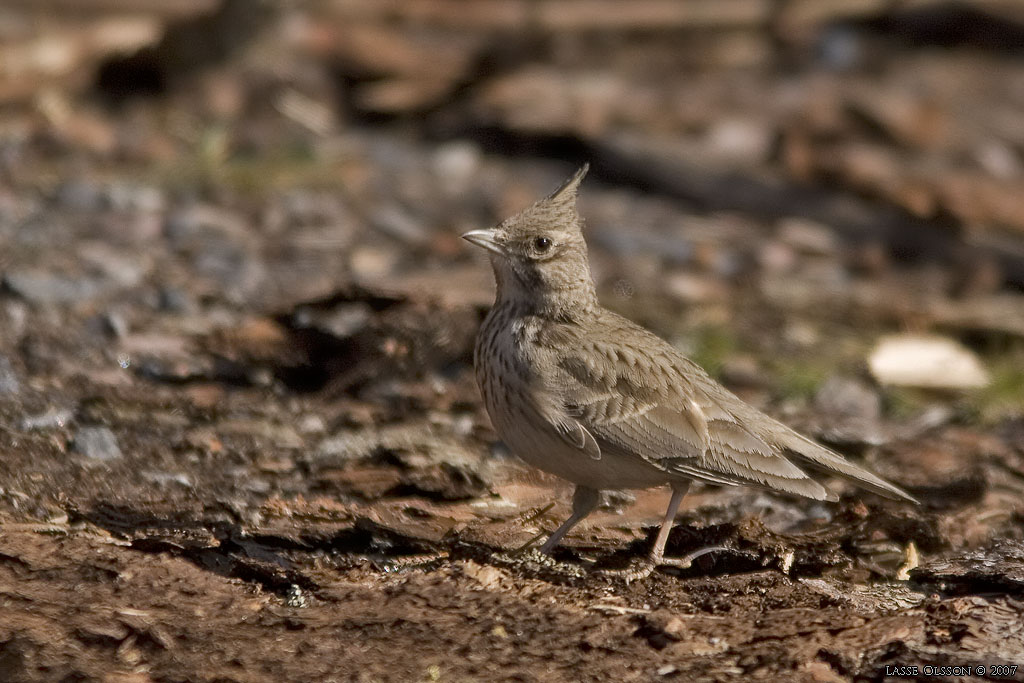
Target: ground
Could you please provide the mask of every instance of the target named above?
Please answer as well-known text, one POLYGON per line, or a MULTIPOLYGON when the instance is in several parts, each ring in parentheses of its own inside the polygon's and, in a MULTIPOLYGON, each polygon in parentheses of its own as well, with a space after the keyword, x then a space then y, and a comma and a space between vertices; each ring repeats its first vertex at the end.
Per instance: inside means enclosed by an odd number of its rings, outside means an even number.
POLYGON ((577 38, 589 14, 540 13, 534 41, 475 15, 449 18, 440 0, 420 28, 394 7, 298 2, 288 16, 250 17, 276 27, 207 65, 186 60, 189 24, 174 24, 150 53, 108 59, 29 99, 0 83, 0 460, 0 681, 47 681, 879 680, 886 678, 1024 680, 1024 264, 1018 201, 1021 176, 1019 59, 963 27, 1021 36, 1015 15, 935 14, 966 32, 948 45, 924 33, 915 13, 846 16, 790 42, 779 23, 719 27, 731 45, 754 45, 757 65, 679 44, 688 28, 610 30, 593 53, 577 38), (716 546, 687 569, 663 569, 634 582, 614 573, 644 557, 668 499, 668 490, 613 492, 549 559, 523 546, 567 517, 572 489, 512 458, 493 434, 472 376, 472 340, 493 295, 488 263, 457 235, 493 223, 550 191, 585 160, 593 165, 579 199, 603 302, 662 335, 745 399, 909 490, 921 505, 888 501, 829 479, 839 503, 817 503, 739 487, 693 486, 668 543, 669 556, 716 546), (891 338, 949 343, 956 359, 900 383, 877 364, 879 349, 891 338), (689 79, 669 80, 637 55, 672 61, 689 79), (832 52, 854 40, 862 61, 837 66, 832 52), (422 76, 430 67, 421 40, 437 50, 446 78, 422 76), (143 89, 137 80, 154 63, 168 70, 143 89), (507 36, 502 49, 483 53, 489 30, 507 36), (346 32, 346 41, 316 42, 331 30, 346 32), (294 21, 304 11, 322 23, 294 21))

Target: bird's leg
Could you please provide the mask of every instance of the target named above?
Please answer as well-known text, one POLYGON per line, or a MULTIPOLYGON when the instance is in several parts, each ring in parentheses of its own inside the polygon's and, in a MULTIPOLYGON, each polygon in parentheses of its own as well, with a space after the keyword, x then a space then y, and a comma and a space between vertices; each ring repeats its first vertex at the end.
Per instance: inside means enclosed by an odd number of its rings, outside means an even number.
POLYGON ((664 558, 664 551, 679 505, 686 494, 690 484, 688 480, 680 484, 672 484, 673 492, 659 531, 648 557, 648 564, 650 571, 659 566, 669 566, 684 569, 689 568, 694 560, 704 555, 717 550, 728 550, 723 546, 711 546, 699 549, 679 558, 664 558))
POLYGON ((672 485, 672 494, 665 514, 648 558, 652 566, 656 566, 667 563, 664 557, 664 551, 678 508, 686 494, 690 484, 689 479, 682 483, 672 485))
POLYGON ((690 481, 672 484, 672 494, 656 538, 649 554, 640 564, 625 570, 606 570, 602 573, 623 578, 628 582, 639 580, 648 577, 658 566, 671 566, 679 568, 689 568, 695 559, 712 551, 725 549, 724 547, 716 546, 699 549, 681 558, 664 558, 664 551, 678 508, 689 489, 690 481))
POLYGON ((688 480, 681 484, 672 484, 673 492, 660 529, 650 553, 649 560, 652 566, 671 566, 685 569, 690 567, 693 561, 699 557, 716 550, 726 550, 725 546, 709 546, 690 553, 681 558, 664 558, 664 551, 679 505, 686 494, 690 484, 688 480))
POLYGON ((572 513, 569 518, 552 533, 539 550, 545 554, 550 554, 566 534, 579 522, 590 514, 599 503, 599 491, 578 484, 574 492, 573 498, 572 513))

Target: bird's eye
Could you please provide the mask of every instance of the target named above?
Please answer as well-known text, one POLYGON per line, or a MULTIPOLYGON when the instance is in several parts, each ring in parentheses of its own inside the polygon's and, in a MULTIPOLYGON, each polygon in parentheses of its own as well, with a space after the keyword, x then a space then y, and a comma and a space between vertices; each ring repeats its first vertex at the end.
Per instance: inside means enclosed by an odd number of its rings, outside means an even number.
POLYGON ((552 241, 546 237, 537 237, 534 241, 533 245, 535 249, 538 253, 544 253, 549 250, 552 245, 552 241))

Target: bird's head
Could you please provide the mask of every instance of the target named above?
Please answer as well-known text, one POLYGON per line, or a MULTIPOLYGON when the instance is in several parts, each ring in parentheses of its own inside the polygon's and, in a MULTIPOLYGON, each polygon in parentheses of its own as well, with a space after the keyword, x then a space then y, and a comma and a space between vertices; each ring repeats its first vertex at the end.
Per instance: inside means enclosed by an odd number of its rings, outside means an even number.
POLYGON ((593 280, 590 273, 586 245, 582 232, 582 221, 577 211, 576 200, 578 188, 589 167, 585 165, 554 192, 523 211, 505 220, 493 228, 471 231, 461 236, 468 241, 489 251, 498 289, 498 300, 511 298, 541 309, 566 309, 591 305, 595 299, 593 280))

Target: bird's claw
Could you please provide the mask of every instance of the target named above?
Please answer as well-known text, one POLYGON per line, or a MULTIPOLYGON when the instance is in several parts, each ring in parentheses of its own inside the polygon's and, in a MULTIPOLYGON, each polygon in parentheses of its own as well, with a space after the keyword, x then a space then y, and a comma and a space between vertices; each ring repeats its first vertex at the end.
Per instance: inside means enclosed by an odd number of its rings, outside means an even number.
POLYGON ((602 569, 593 571, 596 575, 625 582, 627 584, 644 579, 651 575, 657 567, 650 558, 636 558, 630 562, 629 566, 619 569, 602 569))
POLYGON ((658 567, 670 567, 678 569, 689 569, 692 565, 693 561, 706 554, 717 551, 728 550, 726 546, 711 546, 699 549, 679 558, 669 558, 654 555, 632 560, 628 567, 621 569, 607 569, 595 570, 595 574, 624 581, 626 584, 648 578, 658 567))
POLYGON ((529 539, 527 542, 520 546, 509 551, 508 554, 513 556, 525 554, 527 551, 532 550, 538 541, 543 538, 550 535, 546 530, 541 530, 541 531, 529 539))

